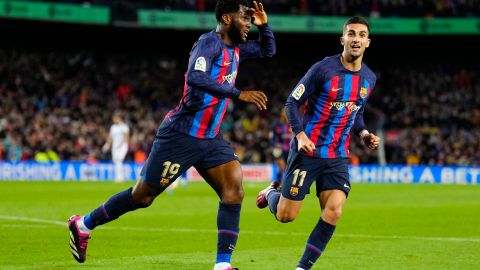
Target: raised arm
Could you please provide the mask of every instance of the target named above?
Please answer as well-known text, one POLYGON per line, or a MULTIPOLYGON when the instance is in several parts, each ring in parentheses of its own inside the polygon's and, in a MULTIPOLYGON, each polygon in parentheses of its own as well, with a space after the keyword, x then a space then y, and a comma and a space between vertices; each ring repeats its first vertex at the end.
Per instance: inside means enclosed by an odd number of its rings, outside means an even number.
POLYGON ((259 36, 258 40, 253 41, 253 40, 248 41, 245 43, 238 46, 241 48, 240 61, 249 58, 257 58, 272 57, 276 52, 276 47, 274 35, 271 29, 268 24, 268 18, 262 3, 258 3, 255 1, 253 1, 253 6, 250 10, 253 20, 253 24, 256 25, 259 31, 259 36))

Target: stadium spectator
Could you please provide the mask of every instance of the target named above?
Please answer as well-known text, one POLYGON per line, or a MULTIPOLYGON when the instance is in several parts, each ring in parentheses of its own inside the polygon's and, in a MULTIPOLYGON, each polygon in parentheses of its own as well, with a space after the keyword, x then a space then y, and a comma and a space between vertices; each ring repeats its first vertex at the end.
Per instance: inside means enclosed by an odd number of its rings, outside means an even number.
MULTIPOLYGON (((124 181, 123 166, 123 162, 127 154, 129 148, 129 144, 130 130, 127 124, 123 120, 122 115, 117 111, 113 116, 113 124, 110 129, 107 141, 102 148, 102 150, 104 153, 111 149, 111 154, 112 160, 114 164, 115 178, 116 181, 124 181)), ((118 96, 122 101, 126 101, 127 96, 118 96)))
POLYGON ((2 139, 1 141, 0 139, 0 161, 3 161, 4 160, 5 146, 2 139))

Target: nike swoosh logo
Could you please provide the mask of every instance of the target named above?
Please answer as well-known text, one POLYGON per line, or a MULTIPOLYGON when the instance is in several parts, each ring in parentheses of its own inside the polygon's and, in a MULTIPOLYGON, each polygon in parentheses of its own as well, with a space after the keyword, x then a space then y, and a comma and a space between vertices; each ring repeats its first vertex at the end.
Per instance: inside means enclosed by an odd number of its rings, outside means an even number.
POLYGON ((344 187, 350 189, 350 187, 346 184, 344 184, 344 187))
POLYGON ((343 88, 332 88, 332 91, 335 92, 340 90, 343 88))
POLYGON ((225 62, 224 65, 228 66, 229 64, 230 66, 231 62, 225 62))

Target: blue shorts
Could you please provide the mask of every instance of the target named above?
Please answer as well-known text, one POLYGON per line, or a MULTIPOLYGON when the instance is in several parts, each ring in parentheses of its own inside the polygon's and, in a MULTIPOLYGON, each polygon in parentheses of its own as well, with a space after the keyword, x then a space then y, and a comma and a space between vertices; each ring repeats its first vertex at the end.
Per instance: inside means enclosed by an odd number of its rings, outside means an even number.
POLYGON ((303 200, 308 193, 313 182, 316 182, 316 193, 319 197, 320 192, 326 190, 343 190, 347 196, 350 190, 349 174, 348 169, 348 158, 334 158, 330 159, 326 158, 318 158, 307 156, 299 153, 291 148, 287 163, 286 176, 282 183, 282 195, 286 198, 297 201, 303 200))
POLYGON ((141 172, 141 178, 148 183, 162 191, 164 190, 180 176, 193 166, 198 170, 203 170, 218 166, 238 159, 229 143, 223 139, 221 133, 212 139, 201 139, 179 132, 167 127, 159 129, 148 158, 141 172))

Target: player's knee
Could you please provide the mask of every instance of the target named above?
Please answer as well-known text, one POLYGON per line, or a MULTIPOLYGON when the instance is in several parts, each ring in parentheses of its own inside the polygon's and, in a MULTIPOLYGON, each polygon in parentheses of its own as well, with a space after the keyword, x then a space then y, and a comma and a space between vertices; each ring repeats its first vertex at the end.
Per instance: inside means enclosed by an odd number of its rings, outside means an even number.
POLYGON ((244 192, 241 186, 236 188, 232 188, 223 192, 222 197, 222 202, 226 204, 238 204, 242 202, 244 197, 244 192))
POLYGON ((295 213, 291 211, 277 211, 276 217, 278 221, 283 222, 281 223, 286 223, 294 221, 296 217, 296 213, 295 213))
POLYGON ((337 207, 335 208, 329 208, 325 209, 325 212, 322 218, 327 222, 331 224, 336 224, 340 218, 342 214, 342 207, 337 207))
POLYGON ((137 207, 141 208, 145 208, 150 206, 153 202, 155 198, 155 196, 149 196, 141 195, 139 196, 134 193, 132 194, 133 200, 137 207))

